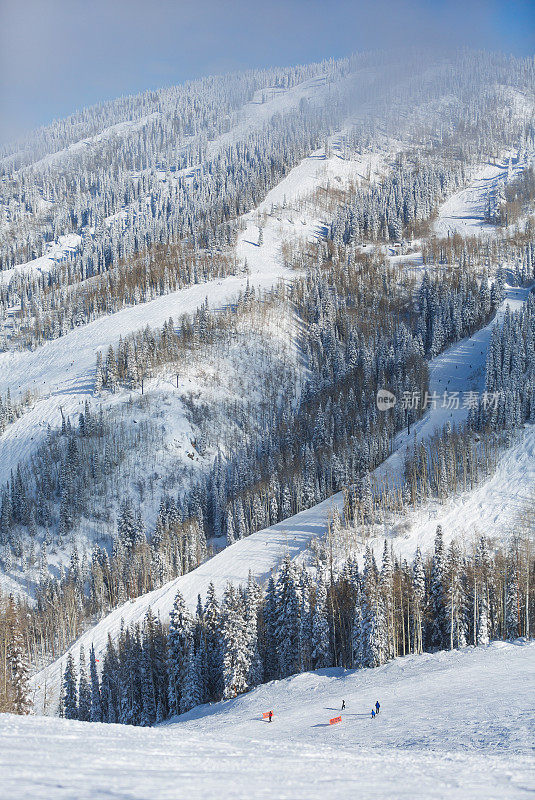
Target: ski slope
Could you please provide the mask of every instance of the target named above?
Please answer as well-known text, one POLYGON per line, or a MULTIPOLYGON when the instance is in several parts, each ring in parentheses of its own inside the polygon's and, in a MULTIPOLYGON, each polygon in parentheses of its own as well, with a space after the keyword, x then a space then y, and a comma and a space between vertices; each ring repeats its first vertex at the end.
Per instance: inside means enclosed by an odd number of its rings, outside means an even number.
POLYGON ((81 241, 81 236, 72 233, 59 237, 57 242, 52 242, 46 245, 46 251, 44 255, 27 263, 8 269, 0 271, 0 286, 4 285, 7 286, 14 276, 24 277, 33 273, 36 277, 46 274, 58 263, 62 261, 66 261, 77 249, 81 241))
POLYGON ((410 434, 406 431, 401 432, 396 436, 395 451, 376 471, 376 476, 394 483, 403 472, 405 457, 412 449, 416 435, 416 441, 428 438, 448 424, 458 427, 466 421, 469 412, 470 396, 466 393, 473 392, 480 394, 485 390, 485 379, 486 359, 493 326, 502 324, 506 309, 512 312, 518 311, 529 297, 529 288, 505 286, 505 297, 494 318, 484 327, 471 336, 456 343, 430 362, 428 412, 415 424, 411 427, 410 434), (450 407, 453 392, 458 399, 458 407, 450 407))
MULTIPOLYGON (((499 459, 496 471, 486 480, 472 490, 449 497, 443 502, 433 499, 416 510, 397 516, 386 526, 380 526, 380 534, 369 541, 379 558, 385 536, 392 537, 395 551, 401 557, 412 559, 418 546, 424 552, 432 548, 437 525, 442 525, 446 544, 453 539, 469 548, 482 535, 504 542, 518 530, 519 517, 528 504, 532 503, 535 474, 535 425, 525 425, 512 444, 499 459)), ((430 394, 436 393, 438 401, 420 421, 411 427, 410 436, 406 430, 397 434, 394 453, 376 469, 374 474, 377 484, 395 485, 400 483, 406 456, 412 451, 414 443, 427 439, 448 424, 458 427, 468 418, 467 392, 483 393, 485 384, 485 363, 493 325, 502 323, 506 308, 516 312, 528 297, 529 289, 507 286, 505 299, 493 320, 471 337, 454 345, 430 363, 430 394), (449 408, 443 404, 444 393, 458 392, 459 408, 449 408)))
POLYGON ((338 668, 306 673, 282 681, 269 683, 233 700, 200 707, 161 726, 146 729, 54 719, 0 715, 0 772, 2 776, 2 797, 11 800, 74 800, 196 798, 327 800, 336 798, 500 800, 533 796, 535 789, 535 642, 496 643, 486 647, 400 658, 379 668, 345 672, 338 668), (347 704, 340 724, 329 726, 329 719, 339 715, 343 698, 347 704), (377 699, 381 704, 381 714, 373 721, 369 712, 377 699), (272 724, 262 720, 263 711, 274 711, 272 724))
POLYGON ((495 164, 487 163, 476 169, 467 187, 451 195, 440 207, 438 217, 433 226, 436 234, 443 237, 455 234, 467 236, 495 235, 495 226, 485 221, 489 194, 494 192, 508 181, 518 176, 533 159, 533 154, 525 160, 512 165, 509 171, 507 159, 495 164))

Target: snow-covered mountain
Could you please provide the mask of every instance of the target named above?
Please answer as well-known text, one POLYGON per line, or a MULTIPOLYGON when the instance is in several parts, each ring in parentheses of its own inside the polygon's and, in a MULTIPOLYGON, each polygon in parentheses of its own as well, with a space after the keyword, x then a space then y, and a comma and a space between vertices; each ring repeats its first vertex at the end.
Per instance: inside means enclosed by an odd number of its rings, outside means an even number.
MULTIPOLYGON (((208 309, 222 309, 248 287, 266 290, 295 276, 287 255, 325 237, 333 218, 337 192, 349 192, 352 185, 381 182, 391 172, 397 153, 413 146, 416 125, 421 140, 443 126, 444 106, 423 101, 430 91, 439 94, 444 89, 419 89, 403 76, 400 92, 416 100, 408 114, 404 106, 402 127, 390 134, 396 101, 384 118, 385 135, 375 119, 384 101, 377 96, 372 104, 372 88, 386 80, 368 67, 361 66, 357 62, 332 66, 327 80, 325 72, 292 85, 254 91, 251 100, 242 107, 231 130, 210 141, 209 152, 223 151, 229 137, 234 143, 264 124, 274 125, 277 118, 306 100, 318 107, 352 87, 338 133, 325 133, 326 146, 313 150, 303 159, 295 152, 297 164, 248 212, 235 217, 236 241, 229 250, 232 276, 224 274, 172 291, 170 285, 160 297, 154 287, 131 305, 103 317, 93 310, 88 320, 78 318, 72 331, 63 324, 31 350, 12 346, 21 303, 35 310, 48 279, 58 267, 49 287, 89 286, 92 279, 84 267, 77 278, 78 238, 84 235, 83 225, 46 244, 46 254, 34 261, 2 271, 7 347, 0 355, 0 397, 31 398, 29 406, 0 435, 0 485, 5 485, 18 466, 25 466, 53 429, 61 428, 62 418, 75 421, 88 400, 92 409, 115 409, 128 428, 132 422, 124 404, 132 395, 131 390, 95 396, 94 377, 97 354, 147 326, 159 329, 169 318, 195 314, 206 301, 208 309), (60 260, 70 253, 74 260, 65 264, 60 260), (321 193, 335 199, 326 205, 321 193), (261 229, 263 245, 257 246, 261 229)), ((170 472, 184 475, 174 482, 186 486, 198 471, 207 468, 222 443, 222 430, 212 430, 213 447, 205 454, 191 459, 192 445, 200 433, 183 406, 192 402, 202 408, 209 393, 200 371, 228 369, 230 394, 239 394, 244 374, 250 371, 250 361, 237 366, 208 364, 206 354, 198 354, 200 369, 187 375, 175 386, 175 375, 163 373, 145 380, 145 401, 163 416, 165 430, 156 445, 149 445, 141 469, 132 459, 127 468, 129 477, 118 494, 132 493, 149 530, 153 527, 170 472), (150 493, 135 490, 148 472, 152 475, 150 493), (162 409, 162 392, 169 397, 170 407, 162 409)), ((530 163, 530 148, 522 144, 512 162, 511 154, 490 168, 466 157, 470 165, 468 187, 453 193, 441 208, 434 230, 443 234, 464 228, 468 231, 493 229, 485 220, 490 200, 530 163)), ((40 151, 38 161, 22 167, 22 156, 15 175, 25 170, 24 184, 45 173, 53 184, 60 177, 47 171, 52 163, 76 174, 80 156, 112 139, 120 152, 129 150, 132 137, 142 137, 159 116, 154 112, 134 124, 116 122, 101 134, 83 138, 52 155, 42 156, 39 135, 26 152, 40 151)), ((76 528, 74 539, 82 552, 96 542, 108 547, 120 506, 115 493, 105 489, 97 504, 105 511, 100 516, 93 513, 76 528)), ((52 568, 69 561, 73 540, 59 548, 55 532, 58 518, 53 510, 51 520, 38 524, 38 541, 48 540, 47 560, 52 568)), ((499 101, 507 101, 519 125, 529 119, 530 95, 526 91, 521 102, 498 87, 493 89, 499 101)), ((31 593, 39 571, 37 564, 32 573, 21 566, 20 574, 2 580, 6 589, 31 593)), ((424 69, 419 80, 433 83, 437 74, 424 69)), ((514 84, 516 66, 501 65, 499 71, 509 69, 514 84)), ((134 99, 125 104, 137 120, 134 99)), ((418 263, 418 251, 415 247, 408 263, 418 263)), ((39 313, 57 303, 50 296, 39 313)), ((5 159, 5 170, 13 170, 13 160, 5 159)), ((50 132, 49 149, 57 137, 50 132)), ((3 540, 18 536, 4 532, 3 540)), ((266 340, 272 337, 272 329, 266 329, 266 340)), ((142 409, 135 408, 136 416, 144 416, 142 409)), ((78 313, 85 315, 77 300, 78 313)))
MULTIPOLYGON (((315 567, 329 538, 332 576, 349 555, 362 567, 367 545, 378 559, 386 539, 400 563, 431 551, 437 525, 442 525, 446 547, 454 539, 470 554, 481 536, 512 554, 532 496, 535 404, 530 387, 533 353, 531 286, 535 277, 533 163, 535 148, 533 63, 486 54, 464 53, 430 62, 414 54, 403 64, 377 54, 288 69, 224 76, 98 106, 37 132, 1 155, 0 178, 0 588, 27 600, 27 642, 38 671, 32 683, 36 710, 56 713, 67 656, 94 649, 98 661, 124 626, 142 625, 149 609, 166 625, 179 590, 192 613, 212 583, 220 599, 229 583, 245 586, 250 575, 264 585, 286 558, 315 567), (479 401, 492 381, 503 388, 495 416, 489 419, 479 401), (378 389, 390 389, 397 402, 386 414, 375 404, 378 389), (441 402, 446 395, 457 396, 457 405, 441 402)), ((530 588, 521 625, 529 632, 530 588)))

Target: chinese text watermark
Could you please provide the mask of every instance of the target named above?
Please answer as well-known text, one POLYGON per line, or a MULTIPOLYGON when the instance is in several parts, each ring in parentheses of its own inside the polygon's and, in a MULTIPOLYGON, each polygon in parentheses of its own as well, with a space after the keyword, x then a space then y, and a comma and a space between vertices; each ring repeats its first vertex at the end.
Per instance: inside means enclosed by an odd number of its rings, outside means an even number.
MULTIPOLYGON (((423 392, 417 391, 403 391, 399 404, 403 410, 420 410, 441 408, 449 410, 474 409, 481 405, 485 410, 497 408, 501 392, 479 392, 471 390, 462 392, 458 391, 445 391, 441 393, 427 391, 423 392)), ((377 408, 383 412, 397 405, 398 399, 391 391, 384 389, 379 389, 376 398, 377 408)))

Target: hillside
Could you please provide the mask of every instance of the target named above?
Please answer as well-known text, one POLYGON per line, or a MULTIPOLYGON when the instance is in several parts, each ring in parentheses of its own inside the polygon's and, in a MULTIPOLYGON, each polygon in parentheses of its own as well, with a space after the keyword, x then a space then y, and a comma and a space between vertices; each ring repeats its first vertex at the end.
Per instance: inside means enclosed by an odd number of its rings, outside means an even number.
MULTIPOLYGON (((96 355, 147 325, 154 329, 161 327, 171 317, 177 321, 184 314, 193 315, 206 302, 209 309, 217 311, 229 305, 248 287, 253 290, 267 291, 282 281, 290 281, 296 274, 286 266, 282 254, 282 245, 291 241, 294 247, 320 238, 328 221, 309 199, 316 191, 334 182, 342 187, 366 174, 374 174, 392 154, 388 151, 342 160, 334 135, 332 156, 325 158, 323 151, 314 152, 291 171, 266 197, 255 210, 242 218, 235 250, 240 275, 204 282, 131 307, 77 328, 33 351, 7 351, 0 354, 0 397, 10 391, 12 398, 31 392, 35 396, 29 409, 0 435, 0 485, 4 484, 18 464, 25 463, 45 440, 49 431, 60 427, 62 417, 74 419, 88 401, 94 409, 124 408, 132 396, 130 391, 95 396, 94 383, 96 355), (256 243, 261 220, 264 242, 260 249, 256 243)), ((145 381, 145 398, 154 409, 167 397, 173 401, 171 408, 164 409, 167 428, 164 443, 175 464, 192 466, 187 456, 196 432, 186 414, 185 401, 192 393, 200 396, 199 404, 210 402, 208 389, 202 382, 202 371, 210 368, 208 359, 199 361, 196 375, 194 366, 186 373, 182 367, 179 386, 174 385, 175 376, 163 375, 145 381)), ((231 388, 258 366, 245 362, 236 375, 228 364, 226 376, 231 388)), ((101 535, 89 524, 78 538, 78 547, 90 547, 101 535)), ((24 592, 26 582, 0 574, 0 585, 18 594, 24 592)), ((151 470, 166 475, 161 449, 155 447, 150 454, 151 470)), ((144 517, 152 526, 160 500, 157 496, 143 505, 144 517)), ((49 561, 51 567, 68 561, 70 552, 61 552, 49 561)), ((282 334, 272 327, 263 331, 266 340, 287 334, 284 324, 282 334)), ((200 466, 205 470, 208 461, 205 457, 200 466)), ((27 593, 32 594, 30 581, 27 593)), ((146 460, 142 471, 147 471, 146 460)))
MULTIPOLYGON (((123 625, 141 624, 149 608, 166 624, 177 592, 181 592, 191 611, 195 610, 199 594, 204 602, 209 584, 213 582, 218 596, 222 596, 228 582, 245 585, 250 574, 262 584, 278 569, 287 554, 293 559, 307 560, 313 540, 326 536, 328 522, 334 509, 342 510, 342 494, 338 493, 320 504, 232 544, 194 570, 149 593, 118 607, 81 636, 68 651, 76 656, 82 644, 88 652, 93 645, 99 658, 103 657, 109 635, 116 639, 123 625)), ((418 546, 424 551, 431 548, 437 524, 443 524, 446 543, 456 538, 470 549, 478 533, 506 541, 518 520, 518 515, 529 501, 535 467, 533 459, 534 431, 530 425, 517 443, 504 454, 494 475, 473 491, 454 497, 445 504, 430 502, 417 511, 395 517, 388 526, 381 525, 379 536, 370 540, 379 558, 386 535, 398 556, 412 559, 418 546)), ((525 290, 511 289, 495 320, 469 340, 462 341, 431 362, 430 390, 441 395, 446 385, 461 393, 472 390, 480 391, 484 365, 492 326, 501 322, 506 307, 519 308, 528 296, 525 290)), ((448 421, 458 424, 466 418, 469 409, 445 410, 438 403, 414 426, 410 436, 405 432, 398 435, 395 452, 375 471, 377 480, 400 481, 405 454, 415 441, 425 441, 448 421)), ((33 679, 36 708, 54 714, 66 654, 40 672, 33 679)), ((358 551, 362 558, 363 546, 358 551)))
MULTIPOLYGON (((375 576, 364 593, 386 592, 372 563, 387 542, 413 609, 412 590, 433 598, 430 561, 418 587, 410 566, 419 553, 431 560, 436 527, 442 525, 445 557, 443 611, 448 598, 447 570, 458 570, 457 551, 479 558, 476 542, 484 534, 494 563, 520 564, 532 486, 535 409, 532 375, 535 333, 533 224, 534 86, 532 62, 467 52, 427 61, 414 52, 402 65, 398 55, 370 54, 305 66, 221 76, 108 103, 52 124, 5 152, 0 163, 0 462, 0 583, 4 613, 19 615, 34 668, 33 691, 37 710, 56 714, 66 657, 94 648, 98 659, 127 625, 136 639, 150 609, 165 627, 178 590, 192 613, 212 585, 220 603, 229 583, 235 587, 275 576, 287 556, 301 576, 303 625, 316 613, 315 580, 329 561, 331 583, 343 568, 353 574, 342 645, 337 639, 334 607, 325 611, 330 664, 359 664, 350 640, 360 601, 360 568, 375 576), (386 412, 376 401, 383 389, 396 401, 386 412), (21 605, 13 610, 6 593, 17 594, 21 605)), ((530 606, 531 596, 520 567, 495 574, 492 620, 463 576, 465 619, 459 641, 479 642, 478 615, 483 614, 483 640, 530 634, 529 611, 505 614, 516 591, 530 606)), ((402 598, 378 664, 408 649, 435 649, 431 608, 425 608, 425 647, 405 625, 402 598)), ((203 661, 202 636, 180 658, 203 661)), ((199 697, 221 698, 222 690, 199 688, 199 697)), ((383 602, 398 603, 392 584, 383 602)), ((218 624, 226 624, 226 597, 218 624)), ((439 645, 448 646, 444 624, 439 645)))
POLYGON ((402 658, 378 669, 349 672, 334 670, 307 673, 263 686, 235 700, 200 707, 174 721, 149 729, 4 715, 0 717, 0 764, 3 775, 3 791, 13 800, 50 797, 100 800, 107 797, 154 798, 186 796, 194 798, 249 797, 335 798, 348 793, 352 796, 432 798, 520 798, 530 796, 535 786, 533 707, 535 664, 535 645, 522 642, 402 658), (340 724, 329 726, 329 719, 339 715, 342 699, 347 705, 340 724), (370 710, 378 699, 381 704, 380 716, 371 721, 370 710), (262 712, 274 710, 273 723, 262 721, 262 712))

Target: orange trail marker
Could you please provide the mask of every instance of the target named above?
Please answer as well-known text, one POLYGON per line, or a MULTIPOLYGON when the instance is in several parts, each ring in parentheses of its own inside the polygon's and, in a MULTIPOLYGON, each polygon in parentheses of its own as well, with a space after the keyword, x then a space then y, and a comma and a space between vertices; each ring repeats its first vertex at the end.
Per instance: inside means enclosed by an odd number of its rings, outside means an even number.
POLYGON ((342 721, 342 717, 340 716, 339 716, 329 720, 329 724, 331 725, 339 723, 342 721))
POLYGON ((263 719, 265 719, 269 718, 270 714, 273 716, 273 711, 269 712, 269 711, 267 712, 263 712, 263 719))

